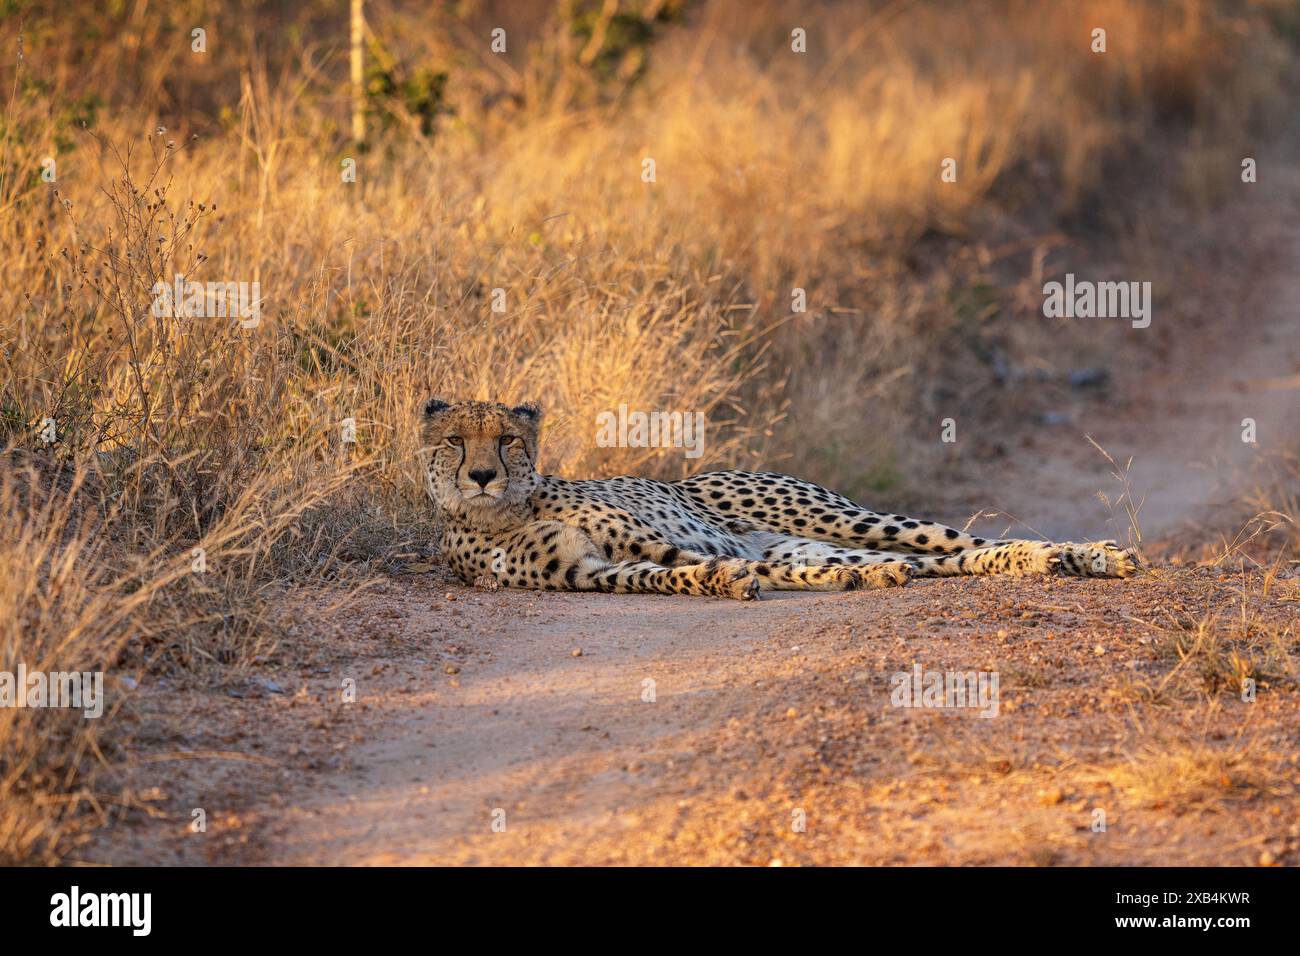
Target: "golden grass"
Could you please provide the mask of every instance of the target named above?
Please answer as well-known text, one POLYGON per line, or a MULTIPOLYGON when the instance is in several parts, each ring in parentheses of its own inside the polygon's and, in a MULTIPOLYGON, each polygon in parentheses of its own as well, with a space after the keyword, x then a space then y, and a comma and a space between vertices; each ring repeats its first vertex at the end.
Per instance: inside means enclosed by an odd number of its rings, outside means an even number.
MULTIPOLYGON (((105 588, 104 571, 98 560, 103 550, 90 523, 79 520, 72 503, 82 482, 76 478, 67 488, 41 487, 34 472, 21 482, 8 472, 0 473, 0 596, 0 659, 11 674, 20 660, 32 671, 103 669, 124 638, 113 630, 139 605, 105 588)), ((48 858, 56 846, 60 822, 88 796, 79 784, 79 767, 95 746, 100 722, 87 720, 77 711, 0 708, 0 862, 48 858)))
POLYGON ((1242 732, 1225 741, 1154 734, 1124 756, 1123 760, 1098 770, 1093 782, 1107 784, 1133 804, 1158 809, 1174 808, 1179 812, 1222 810, 1227 800, 1260 795, 1278 796, 1292 794, 1283 756, 1269 749, 1264 743, 1242 732))
MULTIPOLYGON (((832 7, 812 13, 805 27, 825 52, 799 57, 772 38, 777 9, 709 5, 652 51, 657 70, 613 106, 539 100, 502 115, 482 110, 469 95, 434 140, 382 140, 358 161, 358 183, 340 182, 340 160, 352 154, 311 80, 277 84, 266 66, 250 58, 225 128, 190 144, 187 124, 150 139, 179 144, 166 170, 174 210, 190 200, 218 208, 173 251, 187 275, 261 282, 272 315, 267 328, 243 337, 250 350, 273 355, 259 417, 289 428, 287 402, 365 423, 367 448, 394 461, 409 461, 403 425, 416 398, 430 387, 448 394, 539 398, 553 408, 549 465, 576 471, 681 470, 680 456, 594 448, 592 420, 616 398, 632 406, 712 412, 708 461, 807 456, 822 479, 850 486, 905 433, 917 389, 950 370, 966 349, 937 356, 931 344, 961 331, 948 291, 970 280, 940 265, 913 276, 904 261, 924 235, 965 235, 982 226, 993 190, 1002 181, 1067 215, 1099 188, 1107 165, 1185 103, 1211 112, 1216 144, 1242 137, 1241 114, 1224 109, 1214 65, 1250 51, 1262 61, 1240 107, 1267 100, 1267 36, 1227 39, 1207 27, 1208 5, 1014 4, 890 5, 871 16, 832 7), (322 375, 285 373, 295 345, 329 357, 322 375), (1103 57, 1087 53, 1085 24, 1106 24, 1112 47, 1103 57), (794 287, 808 292, 809 313, 789 314, 794 287), (957 160, 958 182, 939 182, 940 159, 957 160), (490 312, 490 289, 505 291, 507 312, 490 312), (874 439, 863 443, 860 426, 868 399, 874 439), (645 156, 656 160, 656 183, 640 179, 645 156), (972 37, 972 27, 987 21, 1000 28, 972 37)), ((59 326, 68 313, 97 315, 59 251, 99 237, 108 211, 96 190, 122 171, 81 135, 62 164, 61 196, 75 202, 70 219, 59 216, 47 184, 8 181, 4 205, 23 204, 3 242, 16 253, 10 288, 31 296, 20 322, 49 364, 11 366, 19 391, 11 403, 28 421, 47 413, 76 348, 59 326)), ((17 104, 24 141, 5 143, 20 168, 37 168, 53 131, 17 104)), ((125 146, 127 123, 99 124, 107 143, 125 146)), ((148 130, 166 115, 145 109, 134 127, 148 130)), ((493 81, 475 74, 465 87, 488 87, 493 81)), ((191 66, 170 64, 183 81, 191 66)))

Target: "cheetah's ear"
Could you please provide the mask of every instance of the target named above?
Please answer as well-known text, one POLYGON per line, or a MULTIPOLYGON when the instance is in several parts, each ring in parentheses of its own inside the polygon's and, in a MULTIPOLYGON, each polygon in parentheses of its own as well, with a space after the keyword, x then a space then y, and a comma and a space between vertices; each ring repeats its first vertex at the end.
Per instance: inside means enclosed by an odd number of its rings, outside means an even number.
POLYGON ((542 410, 540 405, 535 402, 526 402, 512 408, 511 412, 528 420, 535 425, 539 424, 542 417, 542 410))
POLYGON ((431 398, 423 405, 423 415, 427 418, 450 407, 448 403, 436 398, 431 398))

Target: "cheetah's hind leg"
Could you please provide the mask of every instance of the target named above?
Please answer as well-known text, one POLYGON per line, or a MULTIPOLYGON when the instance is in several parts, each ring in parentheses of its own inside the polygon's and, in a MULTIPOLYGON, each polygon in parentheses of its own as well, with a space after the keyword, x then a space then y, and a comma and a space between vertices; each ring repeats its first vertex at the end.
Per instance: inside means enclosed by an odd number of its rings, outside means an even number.
POLYGON ((963 552, 958 555, 909 557, 907 562, 918 576, 1054 574, 1085 577, 1129 577, 1139 568, 1136 556, 1132 551, 1121 550, 1112 540, 1084 544, 1021 540, 1014 540, 987 547, 963 552))

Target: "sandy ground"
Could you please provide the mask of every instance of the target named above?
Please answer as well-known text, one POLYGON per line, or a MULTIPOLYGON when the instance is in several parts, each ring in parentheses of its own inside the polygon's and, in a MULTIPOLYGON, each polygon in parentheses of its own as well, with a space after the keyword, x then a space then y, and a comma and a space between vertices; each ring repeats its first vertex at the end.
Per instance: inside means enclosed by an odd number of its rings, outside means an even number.
POLYGON ((241 700, 160 692, 150 724, 167 728, 165 742, 200 759, 169 760, 155 818, 123 826, 86 856, 90 861, 336 864, 780 863, 959 864, 1300 863, 1300 731, 1295 673, 1300 576, 1263 582, 1263 574, 1187 568, 1123 581, 969 579, 920 582, 898 591, 790 595, 748 604, 637 596, 620 599, 616 617, 600 596, 477 591, 441 583, 433 573, 394 580, 371 594, 337 631, 334 660, 280 676, 285 693, 248 691, 241 700), (894 707, 893 678, 921 670, 997 672, 997 709, 894 707), (1247 617, 1250 625, 1212 653, 1195 652, 1180 666, 1173 644, 1216 615, 1221 623, 1247 617), (1221 662, 1233 649, 1255 661, 1260 690, 1253 704, 1238 699, 1221 662), (208 831, 190 833, 191 806, 206 810, 208 831), (358 699, 342 704, 340 685, 355 679, 358 699))
MULTIPOLYGON (((1231 562, 1221 568, 1164 566, 1129 581, 975 579, 914 582, 900 591, 770 595, 752 604, 686 598, 475 591, 433 572, 393 575, 327 626, 302 615, 298 666, 221 691, 142 686, 133 712, 142 763, 128 779, 130 813, 80 852, 83 861, 304 864, 788 864, 1300 864, 1300 691, 1296 679, 1300 580, 1294 569, 1241 571, 1231 562), (973 708, 894 707, 893 675, 921 670, 998 673, 998 715, 982 717, 973 708), (1235 693, 1234 652, 1259 682, 1254 703, 1235 693), (206 814, 206 832, 189 827, 196 807, 206 814), (355 681, 355 701, 342 699, 347 680, 355 681)), ((1300 397, 1300 274, 1282 275, 1254 330, 1188 353, 1120 403, 1081 404, 1075 426, 1027 442, 980 476, 984 500, 1050 537, 1127 537, 1127 522, 1098 498, 1120 494, 1109 464, 1081 436, 1089 433, 1130 470, 1146 542, 1174 535, 1241 490, 1255 456, 1297 440, 1300 397), (1259 444, 1239 440, 1245 417, 1255 418, 1259 444)), ((303 608, 332 596, 297 594, 303 608)))
MULTIPOLYGON (((325 777, 311 798, 288 807, 266 850, 269 861, 303 863, 561 863, 1256 862, 1263 852, 1284 860, 1300 849, 1300 812, 1292 796, 1300 731, 1292 718, 1300 699, 1290 686, 1251 705, 1229 699, 1218 714, 1192 696, 1172 700, 1160 718, 1179 725, 1155 780, 1138 780, 1150 729, 1126 712, 1149 694, 1169 666, 1140 620, 1239 606, 1241 582, 1209 570, 1135 582, 924 582, 901 593, 786 596, 754 606, 630 598, 612 623, 607 603, 579 595, 477 594, 416 584, 395 588, 382 601, 437 654, 420 663, 401 657, 368 682, 375 712, 348 771, 325 777), (998 671, 1001 683, 997 715, 893 707, 891 676, 922 669, 998 671), (1217 753, 1220 733, 1228 782, 1205 780, 1202 750, 1217 753), (447 626, 450 608, 488 623, 447 626), (1232 776, 1257 762, 1265 766, 1256 784, 1232 776), (1100 807, 1109 817, 1106 833, 1092 833, 1092 813, 1100 807)), ((1262 614, 1280 625, 1288 610, 1281 601, 1268 603, 1262 614)), ((1300 598, 1293 580, 1283 594, 1300 598)))

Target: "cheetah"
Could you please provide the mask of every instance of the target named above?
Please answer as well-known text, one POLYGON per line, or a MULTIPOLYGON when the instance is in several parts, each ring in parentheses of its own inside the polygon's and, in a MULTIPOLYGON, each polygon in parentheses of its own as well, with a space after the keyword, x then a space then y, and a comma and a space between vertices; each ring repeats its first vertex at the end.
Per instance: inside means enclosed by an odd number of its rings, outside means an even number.
POLYGON ((896 587, 918 576, 1051 573, 1078 576, 1127 577, 1137 569, 1134 556, 1108 540, 1086 544, 984 539, 954 528, 898 514, 874 512, 811 482, 773 472, 718 471, 670 482, 627 476, 598 480, 568 480, 538 473, 536 466, 542 410, 535 402, 515 405, 476 401, 447 402, 434 398, 423 405, 419 430, 426 461, 426 488, 443 520, 443 548, 449 568, 466 582, 527 589, 701 595, 752 601, 763 589, 824 591, 896 587))

